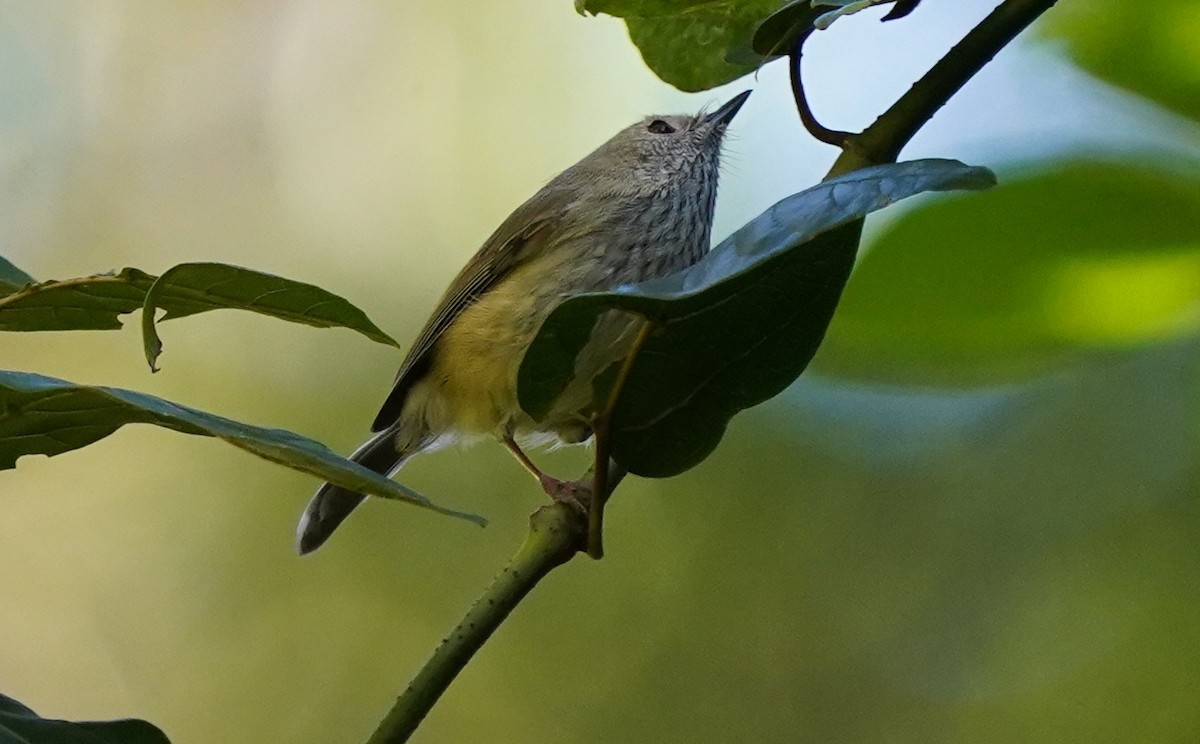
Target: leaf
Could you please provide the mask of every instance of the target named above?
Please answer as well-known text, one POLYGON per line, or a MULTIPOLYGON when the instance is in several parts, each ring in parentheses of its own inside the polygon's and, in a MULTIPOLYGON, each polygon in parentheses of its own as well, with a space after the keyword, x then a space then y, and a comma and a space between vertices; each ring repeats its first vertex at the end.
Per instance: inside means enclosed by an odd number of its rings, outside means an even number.
POLYGON ((754 30, 750 46, 752 52, 764 60, 788 54, 799 38, 813 29, 816 20, 825 12, 813 7, 811 0, 791 0, 763 20, 754 30))
POLYGON ((631 38, 649 68, 663 80, 682 90, 692 92, 710 89, 757 70, 763 63, 790 50, 798 37, 814 28, 820 18, 826 26, 837 18, 877 4, 898 3, 885 20, 902 16, 911 10, 920 0, 818 0, 816 8, 811 0, 793 0, 780 6, 780 0, 576 0, 575 7, 580 13, 603 14, 624 18, 631 38))
POLYGON ((886 21, 898 19, 910 14, 921 0, 791 0, 763 20, 754 31, 750 47, 753 53, 760 57, 760 62, 782 55, 786 55, 803 35, 814 29, 826 29, 837 19, 880 4, 895 3, 894 8, 881 20, 886 21), (832 6, 836 10, 826 10, 832 6))
POLYGON ((151 287, 145 297, 142 319, 143 340, 147 359, 152 371, 157 371, 156 361, 163 347, 156 330, 155 311, 160 307, 167 310, 163 320, 183 317, 210 310, 227 308, 247 310, 277 318, 321 328, 336 327, 350 328, 379 343, 398 347, 396 341, 382 331, 359 309, 344 299, 316 286, 231 265, 215 263, 184 263, 168 269, 151 287))
POLYGON ((1065 40, 1067 49, 1078 64, 1099 77, 1157 102, 1195 121, 1200 121, 1200 10, 1195 0, 1156 0, 1152 2, 1128 2, 1124 0, 1092 0, 1085 3, 1063 3, 1047 16, 1041 32, 1065 40))
POLYGON ((894 6, 882 19, 882 21, 891 21, 900 19, 905 17, 912 13, 922 0, 897 0, 894 6))
POLYGON ((625 19, 631 40, 638 48, 647 66, 663 80, 684 91, 700 91, 715 87, 754 71, 763 60, 749 53, 749 42, 757 25, 778 7, 779 0, 593 0, 576 0, 577 10, 594 14, 603 13, 625 19))
POLYGON ((0 257, 0 297, 19 289, 28 284, 36 283, 36 280, 2 257, 0 257))
POLYGON ((1006 382, 1059 368, 1066 355, 1114 351, 1200 332, 1200 178, 1157 170, 1153 164, 1074 161, 1016 178, 989 194, 959 195, 907 212, 878 236, 856 270, 820 356, 820 370, 831 375, 906 383, 963 385, 1006 382))
POLYGON ((19 291, 0 298, 0 331, 108 330, 121 328, 118 316, 140 308, 154 277, 136 269, 128 268, 118 273, 108 273, 60 281, 48 281, 30 285, 19 291))
POLYGON ((721 243, 696 265, 675 275, 606 292, 580 295, 563 301, 549 316, 526 354, 519 371, 518 388, 521 407, 536 420, 543 420, 572 381, 576 358, 586 344, 597 318, 608 310, 620 310, 647 318, 657 325, 632 368, 610 423, 612 457, 632 473, 652 477, 675 476, 703 460, 719 441, 730 418, 739 411, 776 395, 800 374, 819 346, 854 261, 863 216, 923 191, 988 187, 995 182, 990 171, 947 160, 923 160, 868 168, 835 178, 781 201, 721 243))
POLYGON ((261 428, 220 417, 142 393, 116 388, 80 385, 32 373, 0 370, 0 470, 13 468, 20 457, 32 454, 53 456, 94 443, 127 424, 148 423, 188 434, 215 437, 270 461, 359 492, 406 502, 483 525, 485 521, 480 517, 438 507, 418 493, 333 452, 320 443, 284 430, 261 428))
POLYGON ((10 697, 0 694, 0 744, 169 744, 169 740, 161 730, 146 721, 131 719, 97 722, 74 722, 42 718, 33 711, 10 697))
POLYGON ((154 321, 155 309, 166 309, 165 320, 183 317, 210 310, 226 308, 247 310, 316 327, 346 327, 380 343, 397 346, 394 340, 378 328, 357 306, 319 287, 231 265, 211 263, 191 263, 174 266, 160 278, 132 268, 68 280, 36 283, 0 298, 0 331, 110 330, 122 328, 119 316, 144 308, 143 331, 147 357, 152 368, 161 348, 154 321))
POLYGON ((839 18, 857 13, 872 7, 883 4, 895 3, 895 6, 880 20, 889 21, 898 19, 909 15, 919 4, 921 0, 813 0, 813 5, 836 8, 835 10, 824 12, 813 24, 815 28, 823 30, 827 28, 839 18))

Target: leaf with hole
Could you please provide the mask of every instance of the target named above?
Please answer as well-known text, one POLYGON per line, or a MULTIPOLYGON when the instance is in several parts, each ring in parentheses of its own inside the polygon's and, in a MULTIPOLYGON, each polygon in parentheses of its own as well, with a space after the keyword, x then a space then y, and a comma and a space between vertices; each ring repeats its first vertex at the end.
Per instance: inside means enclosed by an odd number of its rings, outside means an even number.
POLYGON ((156 361, 162 350, 162 344, 156 329, 156 309, 166 309, 163 321, 207 311, 226 308, 247 310, 294 322, 322 328, 343 327, 352 329, 379 343, 398 346, 395 341, 381 330, 359 309, 344 299, 316 286, 240 267, 216 263, 185 263, 171 268, 155 281, 145 296, 142 320, 143 339, 147 360, 152 370, 157 370, 156 361))
MULTIPOLYGON (((873 167, 836 177, 779 202, 724 241, 693 267, 671 276, 610 291, 575 296, 558 305, 543 325, 521 363, 517 385, 522 408, 536 420, 544 419, 573 380, 576 361, 600 315, 615 309, 648 319, 656 326, 632 367, 609 425, 613 458, 632 473, 652 477, 674 476, 699 463, 715 448, 733 414, 778 394, 801 373, 821 342, 855 260, 862 219, 870 212, 925 191, 987 188, 995 183, 991 171, 948 160, 922 160, 873 167)), ((593 399, 586 408, 599 411, 602 403, 593 399)))
POLYGON ((120 271, 58 281, 54 280, 31 284, 0 299, 0 331, 112 330, 121 328, 120 315, 139 309, 155 277, 135 269, 127 268, 120 271))
MULTIPOLYGON (((189 263, 172 267, 159 278, 134 268, 72 279, 29 284, 0 298, 0 331, 112 330, 122 328, 120 316, 143 308, 143 332, 146 354, 152 368, 161 348, 154 317, 157 309, 165 310, 164 321, 219 309, 241 309, 316 327, 346 327, 380 343, 396 346, 396 342, 347 300, 316 286, 231 265, 212 263, 189 263)), ((0 291, 7 277, 15 280, 24 275, 0 266, 0 291)))

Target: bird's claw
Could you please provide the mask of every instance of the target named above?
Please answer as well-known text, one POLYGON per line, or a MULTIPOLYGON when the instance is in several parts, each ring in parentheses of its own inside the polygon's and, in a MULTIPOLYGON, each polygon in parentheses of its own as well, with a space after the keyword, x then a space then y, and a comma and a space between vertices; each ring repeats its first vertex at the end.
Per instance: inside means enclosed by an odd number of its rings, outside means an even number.
POLYGON ((567 505, 586 517, 588 511, 587 502, 590 498, 590 488, 578 482, 572 481, 563 481, 543 474, 538 478, 541 486, 545 492, 553 501, 567 505))

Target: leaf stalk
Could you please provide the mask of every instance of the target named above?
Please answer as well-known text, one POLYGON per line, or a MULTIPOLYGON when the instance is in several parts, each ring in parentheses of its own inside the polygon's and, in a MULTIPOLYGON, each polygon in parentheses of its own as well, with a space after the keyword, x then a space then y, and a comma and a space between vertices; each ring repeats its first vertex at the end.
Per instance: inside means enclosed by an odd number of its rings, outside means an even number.
POLYGON ((612 491, 609 485, 611 418, 626 384, 632 368, 642 349, 656 327, 652 319, 641 317, 637 334, 617 374, 604 410, 596 419, 593 428, 595 440, 595 462, 593 472, 593 486, 588 510, 587 555, 596 560, 603 558, 603 546, 602 531, 604 507, 612 491))

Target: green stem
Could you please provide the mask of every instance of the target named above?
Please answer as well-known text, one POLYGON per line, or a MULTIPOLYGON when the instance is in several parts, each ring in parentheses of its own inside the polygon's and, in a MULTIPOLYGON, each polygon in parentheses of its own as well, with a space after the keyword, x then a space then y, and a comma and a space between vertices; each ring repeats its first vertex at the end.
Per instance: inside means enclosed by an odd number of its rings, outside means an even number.
POLYGON ((523 545, 500 574, 478 599, 449 636, 445 638, 399 698, 366 744, 396 744, 406 742, 444 691, 470 659, 517 605, 548 572, 571 559, 582 545, 587 525, 578 511, 561 503, 540 507, 530 518, 530 529, 523 545))
POLYGON ((610 488, 608 482, 608 471, 611 460, 609 450, 609 430, 608 423, 611 413, 611 409, 599 417, 594 428, 595 456, 595 465, 593 469, 592 494, 588 504, 586 546, 585 553, 594 560, 599 560, 604 556, 602 533, 604 508, 610 488))
POLYGON ((626 357, 617 375, 604 411, 598 416, 594 427, 595 449, 595 464, 593 468, 592 497, 589 502, 586 554, 597 561, 603 557, 602 523, 604 507, 615 485, 608 482, 611 469, 610 452, 610 431, 609 424, 631 370, 647 340, 657 326, 649 318, 640 318, 641 325, 626 357))
POLYGON ((812 28, 802 34, 796 41, 790 53, 788 62, 791 86, 798 113, 803 126, 817 141, 843 148, 847 138, 852 135, 848 132, 831 129, 820 124, 812 110, 803 82, 802 66, 803 50, 805 44, 812 33, 812 28))

